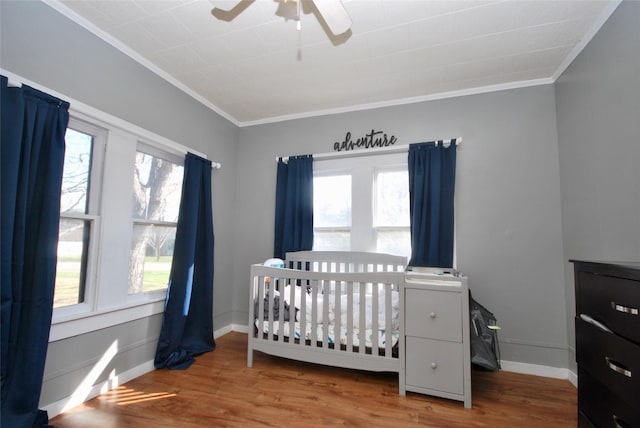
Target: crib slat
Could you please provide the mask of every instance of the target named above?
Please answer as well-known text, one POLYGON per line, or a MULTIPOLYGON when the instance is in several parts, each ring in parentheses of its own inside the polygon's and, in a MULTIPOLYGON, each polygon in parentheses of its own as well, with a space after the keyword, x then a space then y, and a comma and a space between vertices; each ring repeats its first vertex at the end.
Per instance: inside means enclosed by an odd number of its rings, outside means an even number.
POLYGON ((307 314, 307 301, 310 297, 307 292, 306 285, 302 285, 300 289, 301 296, 300 303, 300 330, 299 345, 303 347, 306 345, 305 340, 306 336, 307 314))
POLYGON ((372 342, 371 346, 373 355, 378 355, 379 345, 379 333, 378 335, 379 329, 379 298, 379 293, 378 288, 380 284, 374 282, 371 287, 372 289, 372 295, 371 293, 372 301, 371 319, 372 321, 372 342))
POLYGON ((342 327, 341 323, 342 309, 342 281, 336 281, 335 285, 334 302, 334 350, 339 351, 341 346, 341 340, 342 336, 341 333, 342 327))
POLYGON ((311 342, 311 346, 316 346, 317 338, 317 329, 316 327, 318 322, 317 311, 317 299, 319 283, 316 279, 316 281, 312 281, 312 302, 311 309, 312 307, 311 322, 311 337, 310 335, 311 342))
POLYGON ((359 304, 360 304, 359 313, 359 345, 358 349, 360 354, 364 354, 366 349, 366 294, 367 284, 363 283, 360 283, 359 304))
POLYGON ((289 305, 289 318, 290 326, 289 330, 290 342, 293 342, 295 330, 292 326, 295 325, 296 318, 296 311, 295 306, 297 288, 295 282, 292 283, 290 279, 286 279, 286 286, 289 286, 289 299, 288 297, 289 305))
POLYGON ((329 297, 327 293, 329 286, 328 282, 322 279, 319 284, 318 292, 322 291, 322 308, 317 308, 322 310, 322 323, 318 323, 322 326, 320 341, 321 342, 320 347, 327 348, 327 329, 329 328, 329 324, 327 321, 329 314, 329 297))
POLYGON ((271 340, 276 340, 277 333, 274 329, 274 311, 273 307, 274 291, 274 287, 271 281, 265 281, 265 287, 269 287, 267 288, 268 300, 267 298, 268 311, 269 336, 271 340))
POLYGON ((385 341, 385 356, 392 356, 392 347, 393 343, 392 330, 392 324, 393 320, 392 317, 393 310, 392 312, 393 305, 392 292, 393 284, 389 284, 385 286, 385 331, 384 335, 385 341))
POLYGON ((258 294, 256 297, 259 302, 258 308, 258 312, 257 316, 259 321, 257 326, 259 331, 257 336, 260 340, 263 336, 264 320, 264 300, 265 294, 264 281, 264 277, 260 276, 258 279, 258 294))
POLYGON ((347 351, 353 351, 353 333, 354 329, 353 322, 353 302, 354 298, 353 293, 354 293, 355 283, 349 281, 347 288, 347 347, 347 351))

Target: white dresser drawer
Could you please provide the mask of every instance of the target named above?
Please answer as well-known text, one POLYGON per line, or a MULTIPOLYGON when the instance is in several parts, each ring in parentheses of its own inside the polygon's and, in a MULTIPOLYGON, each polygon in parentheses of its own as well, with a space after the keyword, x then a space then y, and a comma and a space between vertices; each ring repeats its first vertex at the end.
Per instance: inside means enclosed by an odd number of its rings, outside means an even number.
POLYGON ((426 290, 407 288, 405 292, 405 335, 410 336, 459 342, 462 342, 462 311, 461 292, 426 290))
POLYGON ((406 337, 406 382, 408 389, 412 386, 456 394, 464 394, 463 371, 463 352, 462 343, 447 342, 411 337, 406 337))

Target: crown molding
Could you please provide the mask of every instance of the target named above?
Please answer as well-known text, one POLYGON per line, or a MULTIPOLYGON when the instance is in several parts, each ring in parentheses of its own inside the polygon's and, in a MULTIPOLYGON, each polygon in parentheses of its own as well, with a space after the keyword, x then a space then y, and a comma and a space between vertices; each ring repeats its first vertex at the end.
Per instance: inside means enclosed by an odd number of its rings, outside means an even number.
POLYGON ((461 90, 443 92, 413 97, 404 98, 379 102, 354 105, 332 109, 320 110, 268 118, 252 121, 239 122, 239 127, 245 127, 265 124, 305 118, 337 114, 388 107, 452 98, 513 89, 550 84, 555 82, 550 78, 537 79, 477 87, 461 90))
POLYGON ((41 0, 47 5, 81 26, 98 37, 145 67, 177 88, 181 90, 219 115, 236 125, 240 127, 240 123, 233 117, 164 71, 148 60, 137 52, 84 18, 58 0, 41 0))

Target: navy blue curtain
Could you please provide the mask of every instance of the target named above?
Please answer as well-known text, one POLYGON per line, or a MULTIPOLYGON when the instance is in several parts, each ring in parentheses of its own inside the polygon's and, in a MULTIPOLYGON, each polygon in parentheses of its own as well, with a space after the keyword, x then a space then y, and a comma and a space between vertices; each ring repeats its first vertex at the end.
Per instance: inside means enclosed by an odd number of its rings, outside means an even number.
POLYGON ((410 202, 410 215, 412 255, 409 264, 415 266, 452 267, 453 261, 454 226, 454 200, 456 157, 456 144, 454 139, 449 146, 432 142, 415 144, 410 144, 408 159, 410 202))
POLYGON ((1 426, 18 428, 47 425, 46 412, 38 410, 51 322, 55 281, 61 188, 65 146, 65 134, 69 118, 68 103, 24 85, 20 88, 8 87, 7 77, 1 76, 0 126, 1 130, 1 251, 1 413, 1 426))
POLYGON ((277 172, 275 222, 274 257, 284 259, 287 252, 296 251, 311 250, 313 246, 313 162, 312 155, 291 156, 286 164, 281 158, 278 163, 277 172))
POLYGON ((186 369, 193 363, 195 356, 215 349, 212 314, 213 298, 213 262, 214 238, 212 216, 211 183, 211 162, 188 152, 185 159, 183 186, 170 278, 162 325, 154 362, 156 368, 186 369))

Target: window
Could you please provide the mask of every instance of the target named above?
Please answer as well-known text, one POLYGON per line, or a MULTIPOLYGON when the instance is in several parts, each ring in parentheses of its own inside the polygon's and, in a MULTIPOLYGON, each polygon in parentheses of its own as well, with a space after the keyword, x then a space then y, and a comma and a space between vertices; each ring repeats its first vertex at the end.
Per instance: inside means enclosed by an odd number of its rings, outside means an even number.
POLYGON ((170 271, 182 188, 183 172, 182 160, 176 159, 169 160, 169 156, 143 145, 135 154, 133 185, 133 201, 132 206, 133 228, 129 276, 129 294, 141 293, 163 289, 167 287, 170 271))
POLYGON ((54 294, 54 309, 85 302, 85 294, 88 277, 94 270, 92 245, 96 239, 97 222, 99 218, 99 201, 102 164, 102 151, 104 147, 105 130, 71 118, 65 137, 66 146, 62 180, 59 235, 57 254, 58 258, 54 294))
POLYGON ((410 234, 407 154, 397 154, 375 155, 356 158, 328 159, 314 160, 314 250, 344 250, 385 252, 410 257, 410 234))
POLYGON ((161 313, 163 311, 174 246, 182 188, 184 155, 189 149, 141 128, 87 107, 76 101, 75 106, 88 112, 73 109, 66 135, 66 147, 62 189, 57 273, 50 342, 161 313))

